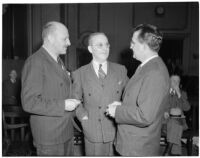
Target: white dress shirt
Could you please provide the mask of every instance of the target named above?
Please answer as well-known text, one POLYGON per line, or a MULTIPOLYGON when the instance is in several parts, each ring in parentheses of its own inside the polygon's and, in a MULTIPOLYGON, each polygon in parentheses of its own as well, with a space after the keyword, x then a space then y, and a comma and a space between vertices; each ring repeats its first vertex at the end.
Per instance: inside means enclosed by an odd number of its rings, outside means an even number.
POLYGON ((100 64, 102 64, 102 68, 106 75, 107 75, 107 61, 103 62, 105 63, 99 63, 97 61, 93 60, 92 63, 94 69, 97 76, 99 77, 98 73, 99 67, 100 64))

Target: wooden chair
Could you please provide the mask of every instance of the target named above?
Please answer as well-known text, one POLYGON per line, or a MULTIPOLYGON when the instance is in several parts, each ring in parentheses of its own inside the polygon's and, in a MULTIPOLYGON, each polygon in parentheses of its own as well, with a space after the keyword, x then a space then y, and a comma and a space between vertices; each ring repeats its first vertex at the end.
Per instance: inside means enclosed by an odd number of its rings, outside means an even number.
POLYGON ((3 110, 2 114, 3 118, 3 124, 4 136, 7 138, 9 138, 8 132, 10 129, 11 133, 11 137, 10 140, 13 141, 15 140, 16 136, 16 130, 20 129, 20 141, 24 141, 25 139, 25 128, 29 126, 29 125, 28 121, 29 117, 28 113, 24 112, 22 108, 18 106, 3 106, 3 110))

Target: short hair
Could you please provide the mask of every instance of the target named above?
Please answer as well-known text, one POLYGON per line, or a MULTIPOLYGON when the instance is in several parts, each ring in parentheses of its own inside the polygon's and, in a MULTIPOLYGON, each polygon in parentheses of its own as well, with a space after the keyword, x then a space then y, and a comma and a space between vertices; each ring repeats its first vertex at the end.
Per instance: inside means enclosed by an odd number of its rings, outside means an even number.
POLYGON ((176 74, 172 74, 170 78, 174 80, 174 79, 178 79, 180 82, 181 80, 180 76, 176 74))
POLYGON ((44 25, 42 32, 42 36, 43 42, 45 38, 50 34, 56 31, 57 27, 56 26, 56 22, 52 21, 53 22, 48 22, 48 23, 44 25))
POLYGON ((96 33, 91 33, 88 38, 88 45, 91 45, 92 43, 93 38, 98 35, 103 35, 107 37, 105 34, 106 33, 100 32, 94 32, 96 33))
POLYGON ((133 31, 133 33, 137 31, 140 31, 138 35, 138 39, 140 42, 141 43, 145 42, 149 47, 152 50, 156 52, 158 52, 160 48, 162 43, 163 35, 157 27, 149 24, 139 24, 141 25, 136 26, 133 31))

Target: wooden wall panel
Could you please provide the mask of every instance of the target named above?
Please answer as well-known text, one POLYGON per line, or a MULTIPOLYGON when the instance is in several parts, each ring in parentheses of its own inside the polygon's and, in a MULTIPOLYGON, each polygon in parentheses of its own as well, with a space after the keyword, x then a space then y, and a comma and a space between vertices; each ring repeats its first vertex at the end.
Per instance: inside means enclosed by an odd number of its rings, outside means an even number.
POLYGON ((37 5, 36 4, 32 5, 32 49, 33 47, 32 53, 33 53, 38 50, 42 43, 41 32, 42 34, 42 20, 41 16, 42 12, 42 8, 41 5, 37 5))
POLYGON ((97 26, 98 22, 97 21, 98 13, 97 4, 89 3, 91 4, 80 4, 78 5, 79 7, 78 19, 79 23, 78 29, 79 33, 78 31, 78 37, 85 32, 91 31, 96 32, 97 30, 97 26))
POLYGON ((32 34, 33 40, 32 38, 33 46, 33 52, 34 52, 41 46, 42 42, 42 28, 45 24, 46 22, 51 21, 60 21, 60 5, 56 4, 41 4, 43 5, 38 4, 34 4, 33 6, 32 4, 32 27, 32 34))
POLYGON ((109 58, 110 60, 115 62, 119 62, 120 54, 122 51, 128 47, 129 47, 131 33, 132 25, 132 5, 127 3, 124 4, 101 4, 100 11, 100 30, 108 35, 109 41, 111 45, 111 49, 109 58))
POLYGON ((65 13, 65 19, 66 19, 65 23, 68 28, 69 32, 70 39, 71 45, 68 49, 67 53, 68 53, 66 57, 65 64, 66 64, 68 69, 72 71, 76 69, 77 67, 77 61, 76 52, 76 48, 78 45, 78 19, 77 21, 78 13, 78 8, 77 4, 68 4, 66 9, 68 10, 65 13))
POLYGON ((199 75, 199 7, 194 3, 190 5, 191 11, 191 16, 193 20, 192 19, 190 24, 191 28, 190 43, 190 48, 187 53, 190 54, 189 59, 189 64, 187 74, 192 75, 199 75))
POLYGON ((148 23, 153 24, 158 26, 163 30, 181 30, 186 29, 187 25, 188 18, 187 13, 188 15, 188 10, 187 3, 136 3, 135 6, 134 24, 137 25, 141 23, 148 23), (156 16, 155 12, 155 8, 158 6, 162 6, 163 7, 165 12, 163 16, 156 16))

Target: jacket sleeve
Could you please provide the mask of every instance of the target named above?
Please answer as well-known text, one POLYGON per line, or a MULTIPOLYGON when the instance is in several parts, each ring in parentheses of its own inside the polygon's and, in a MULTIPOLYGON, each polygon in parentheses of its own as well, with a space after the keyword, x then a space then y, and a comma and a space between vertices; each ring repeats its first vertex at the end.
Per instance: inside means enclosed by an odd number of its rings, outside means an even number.
MULTIPOLYGON (((63 116, 65 112, 65 104, 64 100, 59 99, 55 97, 56 98, 45 97, 43 93, 44 81, 45 83, 44 73, 48 73, 44 71, 43 64, 41 60, 33 61, 34 60, 30 60, 25 63, 22 74, 22 86, 21 97, 23 109, 28 112, 31 113, 38 115, 51 116, 63 116)), ((54 90, 53 88, 52 91, 54 90)))
POLYGON ((131 99, 131 93, 129 102, 126 103, 122 102, 122 106, 119 106, 116 108, 115 119, 118 124, 129 124, 134 125, 139 127, 143 127, 151 125, 154 120, 155 120, 162 103, 163 99, 166 95, 168 90, 166 87, 166 82, 164 78, 160 73, 155 71, 155 72, 148 73, 148 75, 143 79, 139 93, 136 100, 131 99))
POLYGON ((187 98, 187 93, 184 91, 181 92, 181 97, 179 98, 180 102, 180 104, 182 108, 183 111, 189 111, 190 109, 190 105, 187 98))
POLYGON ((123 91, 125 89, 127 82, 128 84, 129 79, 127 75, 127 69, 125 67, 124 65, 122 70, 124 71, 122 71, 123 81, 123 91))
MULTIPOLYGON (((83 92, 81 78, 81 72, 79 69, 77 70, 76 71, 72 73, 73 83, 73 88, 72 92, 73 90, 72 96, 73 98, 83 101, 83 92)), ((87 110, 85 109, 83 104, 80 104, 76 109, 76 111, 75 112, 77 117, 80 122, 84 116, 88 116, 87 110)))

